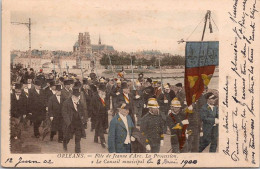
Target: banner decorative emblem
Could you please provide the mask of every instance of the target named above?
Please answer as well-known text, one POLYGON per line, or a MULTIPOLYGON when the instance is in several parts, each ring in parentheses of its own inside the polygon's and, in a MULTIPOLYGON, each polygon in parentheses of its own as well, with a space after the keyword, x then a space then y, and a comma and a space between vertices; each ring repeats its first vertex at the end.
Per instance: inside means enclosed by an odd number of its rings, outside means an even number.
POLYGON ((219 61, 219 42, 217 41, 200 41, 196 42, 186 42, 185 57, 186 57, 185 70, 185 89, 187 104, 188 106, 192 104, 193 102, 197 101, 203 92, 205 86, 208 86, 215 70, 215 66, 217 66, 219 61))

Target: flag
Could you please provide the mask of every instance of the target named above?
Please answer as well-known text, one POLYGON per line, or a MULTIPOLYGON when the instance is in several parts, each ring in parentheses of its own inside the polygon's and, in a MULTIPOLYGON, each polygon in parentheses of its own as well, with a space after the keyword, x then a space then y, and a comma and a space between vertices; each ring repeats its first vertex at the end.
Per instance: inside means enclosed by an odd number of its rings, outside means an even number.
POLYGON ((190 105, 194 102, 199 99, 199 98, 202 94, 204 90, 204 86, 208 86, 209 83, 214 73, 215 69, 215 68, 218 64, 219 60, 219 42, 217 41, 205 41, 201 42, 197 41, 197 42, 193 41, 195 42, 186 42, 185 55, 186 59, 185 60, 185 89, 187 105, 189 106, 190 105))

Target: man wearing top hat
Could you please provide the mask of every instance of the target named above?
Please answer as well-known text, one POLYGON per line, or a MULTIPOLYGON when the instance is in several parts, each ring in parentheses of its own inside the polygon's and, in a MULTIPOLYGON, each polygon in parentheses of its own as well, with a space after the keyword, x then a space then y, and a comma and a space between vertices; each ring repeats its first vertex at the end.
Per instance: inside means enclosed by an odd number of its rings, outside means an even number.
POLYGON ((121 92, 118 96, 117 102, 117 106, 116 107, 118 108, 124 103, 128 105, 129 105, 129 114, 132 119, 132 122, 133 120, 134 124, 136 124, 135 115, 133 109, 133 96, 131 92, 130 94, 130 90, 127 83, 125 82, 124 81, 121 85, 122 93, 121 92))
POLYGON ((137 126, 140 126, 142 113, 143 109, 144 102, 143 99, 143 91, 141 89, 141 84, 138 80, 135 84, 136 90, 134 90, 132 91, 133 103, 133 113, 136 115, 137 119, 137 126))
POLYGON ((19 121, 24 119, 26 117, 27 113, 27 100, 25 95, 22 95, 22 84, 16 83, 15 86, 15 92, 11 94, 11 107, 10 111, 11 113, 11 117, 17 118, 19 121))
POLYGON ((45 88, 44 92, 45 90, 46 100, 46 105, 48 105, 49 98, 53 95, 55 94, 56 90, 55 91, 56 87, 55 82, 53 79, 47 79, 47 86, 49 87, 45 88))
POLYGON ((80 88, 80 101, 83 108, 84 121, 85 129, 87 128, 88 113, 87 108, 87 104, 85 94, 84 92, 80 81, 77 81, 74 83, 74 87, 80 88))
POLYGON ((101 146, 104 148, 106 148, 106 143, 104 135, 104 129, 107 127, 109 127, 105 125, 109 123, 107 122, 108 118, 107 119, 108 113, 108 98, 105 91, 106 89, 104 84, 100 84, 98 88, 98 92, 93 94, 93 116, 95 123, 95 129, 94 142, 97 143, 98 143, 98 138, 100 138, 101 146))
POLYGON ((218 130, 219 118, 218 120, 219 114, 218 107, 214 105, 217 98, 212 92, 208 92, 206 96, 207 102, 201 109, 200 113, 202 122, 203 122, 203 136, 201 141, 200 142, 199 152, 202 152, 210 143, 210 148, 209 152, 216 152, 217 145, 218 139, 218 130))
POLYGON ((150 98, 149 100, 148 98, 148 103, 147 107, 149 110, 149 112, 144 116, 143 117, 141 123, 140 130, 142 133, 147 139, 147 143, 146 149, 152 153, 159 153, 160 151, 160 146, 163 146, 164 142, 164 138, 163 129, 164 123, 161 116, 160 115, 159 110, 159 106, 157 100, 154 98, 150 98))
POLYGON ((136 139, 130 135, 132 135, 132 130, 134 126, 132 119, 129 115, 129 105, 123 103, 119 109, 119 111, 113 118, 110 123, 109 131, 108 136, 108 149, 109 153, 131 153, 131 141, 135 141, 136 139))
POLYGON ((41 81, 37 80, 35 80, 35 87, 34 89, 30 89, 29 92, 28 102, 29 114, 31 114, 32 115, 31 120, 33 121, 34 127, 34 136, 37 138, 39 138, 40 134, 39 132, 39 128, 42 122, 46 117, 46 109, 45 94, 41 87, 42 86, 41 81))
POLYGON ((121 81, 118 79, 117 81, 116 79, 116 84, 112 87, 111 94, 112 98, 112 102, 113 116, 116 112, 118 107, 117 108, 117 103, 118 97, 120 94, 121 93, 122 93, 121 85, 121 81))
MULTIPOLYGON (((184 151, 184 149, 181 150, 180 147, 180 143, 182 132, 183 125, 185 125, 189 124, 188 120, 186 119, 185 118, 185 114, 183 110, 180 102, 176 96, 171 102, 170 109, 168 113, 167 120, 167 126, 169 127, 171 134, 171 145, 172 153, 179 153, 184 151)), ((187 147, 187 143, 185 146, 187 147)))
POLYGON ((92 113, 92 108, 91 110, 92 104, 91 105, 92 97, 92 92, 90 88, 90 86, 88 80, 89 79, 84 78, 83 80, 83 84, 82 91, 84 95, 86 103, 87 111, 87 118, 91 117, 92 113))
POLYGON ((147 107, 149 97, 150 98, 154 97, 154 88, 152 86, 152 80, 151 78, 147 78, 146 82, 144 84, 143 94, 144 106, 142 114, 143 117, 147 112, 148 114, 149 109, 147 107))
POLYGON ((30 120, 31 117, 27 114, 29 113, 28 110, 28 101, 29 93, 28 82, 28 78, 26 81, 25 79, 22 83, 22 93, 21 95, 25 98, 26 102, 26 104, 24 108, 26 110, 26 114, 25 118, 22 118, 23 125, 25 129, 27 128, 27 124, 28 120, 30 120))
POLYGON ((176 96, 181 103, 182 107, 184 108, 185 107, 184 102, 186 98, 185 91, 183 89, 182 83, 178 83, 175 85, 177 89, 176 92, 176 96))
POLYGON ((50 140, 52 141, 55 134, 56 136, 56 132, 58 132, 58 142, 61 143, 62 143, 63 139, 62 124, 63 121, 61 109, 62 109, 61 94, 61 85, 55 85, 55 94, 54 94, 49 98, 48 105, 48 109, 49 115, 51 122, 51 131, 50 140))
POLYGON ((158 103, 160 107, 159 110, 160 108, 160 113, 162 117, 162 118, 164 121, 164 133, 166 133, 167 129, 166 121, 169 109, 170 109, 171 100, 170 96, 169 92, 170 94, 170 86, 167 84, 165 84, 164 87, 164 92, 159 95, 157 99, 158 103))
POLYGON ((79 153, 81 152, 80 143, 81 138, 85 138, 86 136, 84 124, 84 116, 81 103, 80 102, 80 89, 76 87, 73 88, 72 96, 67 99, 67 100, 63 102, 62 109, 62 115, 64 123, 63 124, 63 148, 66 152, 67 150, 67 145, 69 142, 73 137, 74 134, 75 136, 75 153, 79 153))
POLYGON ((70 98, 72 94, 71 85, 71 81, 69 80, 64 80, 64 88, 62 88, 61 92, 61 96, 62 102, 63 102, 69 98, 70 98))

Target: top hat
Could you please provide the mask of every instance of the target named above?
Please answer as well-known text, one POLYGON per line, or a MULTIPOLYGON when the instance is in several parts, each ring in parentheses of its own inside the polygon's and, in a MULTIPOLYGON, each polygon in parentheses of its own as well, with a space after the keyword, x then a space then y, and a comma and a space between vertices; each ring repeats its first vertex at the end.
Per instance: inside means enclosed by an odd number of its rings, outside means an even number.
POLYGON ((61 85, 59 84, 54 85, 56 86, 56 90, 59 91, 61 91, 61 85))
POLYGON ((80 88, 76 87, 73 87, 73 89, 72 94, 77 97, 80 96, 80 88))

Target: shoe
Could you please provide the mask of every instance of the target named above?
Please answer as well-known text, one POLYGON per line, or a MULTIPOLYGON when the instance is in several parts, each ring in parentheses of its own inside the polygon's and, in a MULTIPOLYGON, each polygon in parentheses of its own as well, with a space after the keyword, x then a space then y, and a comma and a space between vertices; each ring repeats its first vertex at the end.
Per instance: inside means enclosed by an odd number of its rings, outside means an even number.
POLYGON ((94 143, 98 143, 98 140, 96 139, 94 139, 94 143))
POLYGON ((67 151, 67 146, 63 146, 63 150, 66 151, 67 151))
POLYGON ((104 149, 105 148, 107 147, 105 143, 101 143, 101 145, 104 149))

